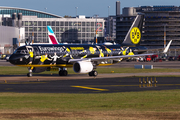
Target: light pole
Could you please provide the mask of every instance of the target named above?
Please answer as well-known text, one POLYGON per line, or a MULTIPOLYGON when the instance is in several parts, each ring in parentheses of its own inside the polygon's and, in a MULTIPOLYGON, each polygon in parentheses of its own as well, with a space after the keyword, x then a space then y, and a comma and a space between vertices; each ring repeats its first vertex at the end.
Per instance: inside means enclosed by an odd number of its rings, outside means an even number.
POLYGON ((166 46, 166 25, 168 24, 164 24, 164 49, 166 46))
POLYGON ((109 28, 108 26, 108 32, 109 36, 108 35, 109 40, 111 39, 109 38, 111 36, 110 31, 110 21, 109 12, 110 6, 108 6, 108 24, 109 28))
POLYGON ((47 8, 44 8, 46 13, 47 9, 47 8))
POLYGON ((96 45, 98 43, 97 38, 97 19, 98 15, 97 14, 93 16, 96 16, 96 29, 95 27, 96 31, 96 45))
POLYGON ((77 16, 77 11, 78 7, 74 7, 76 8, 76 18, 77 16))

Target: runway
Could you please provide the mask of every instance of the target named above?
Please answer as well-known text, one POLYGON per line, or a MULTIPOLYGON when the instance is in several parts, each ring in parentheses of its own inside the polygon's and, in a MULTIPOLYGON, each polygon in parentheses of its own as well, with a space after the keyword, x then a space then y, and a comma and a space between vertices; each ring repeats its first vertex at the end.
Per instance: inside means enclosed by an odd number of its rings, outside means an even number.
POLYGON ((29 81, 31 82, 25 81, 5 82, 1 82, 0 85, 0 92, 9 92, 28 93, 83 93, 108 93, 125 92, 140 91, 159 90, 163 90, 180 89, 180 81, 178 77, 160 77, 154 78, 148 77, 150 78, 144 77, 139 78, 137 77, 118 77, 116 78, 99 78, 93 79, 95 78, 85 79, 67 80, 63 80, 43 81, 29 81), (151 78, 153 82, 152 86, 151 84, 143 83, 143 79, 145 81, 151 81, 151 78), (157 81, 156 85, 155 81, 157 81))

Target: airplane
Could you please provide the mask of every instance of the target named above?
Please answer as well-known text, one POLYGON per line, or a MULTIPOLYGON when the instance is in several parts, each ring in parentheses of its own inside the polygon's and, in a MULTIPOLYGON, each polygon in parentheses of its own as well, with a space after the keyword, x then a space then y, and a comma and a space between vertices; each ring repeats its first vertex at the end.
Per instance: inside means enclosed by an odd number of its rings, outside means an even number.
MULTIPOLYGON (((135 52, 132 50, 137 50, 135 46, 139 44, 141 37, 141 32, 143 21, 143 16, 142 14, 138 14, 135 19, 129 31, 128 32, 122 45, 117 44, 115 45, 93 44, 94 45, 84 44, 78 44, 80 45, 74 44, 35 44, 22 46, 16 49, 12 55, 10 56, 9 61, 10 63, 15 65, 24 67, 28 67, 29 73, 27 73, 27 76, 30 77, 32 76, 32 73, 38 73, 56 68, 60 69, 59 70, 59 75, 62 76, 67 76, 68 74, 66 68, 71 67, 73 67, 74 72, 79 73, 88 73, 90 77, 91 76, 96 76, 99 74, 98 73, 95 69, 99 66, 105 66, 114 64, 119 62, 124 59, 127 59, 131 57, 138 57, 143 56, 152 55, 155 53, 141 54, 134 54, 139 52, 135 52)), ((170 41, 166 48, 163 52, 167 52, 172 41, 170 41)), ((53 34, 52 30, 51 33, 53 34)), ((55 38, 53 35, 52 36, 55 38)))

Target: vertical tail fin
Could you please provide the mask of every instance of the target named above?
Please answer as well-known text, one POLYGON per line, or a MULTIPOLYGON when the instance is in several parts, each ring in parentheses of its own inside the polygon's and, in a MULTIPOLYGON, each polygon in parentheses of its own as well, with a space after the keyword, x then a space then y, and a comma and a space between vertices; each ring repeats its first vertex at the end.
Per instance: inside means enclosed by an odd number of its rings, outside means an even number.
POLYGON ((163 53, 167 53, 167 51, 168 51, 172 41, 171 39, 170 41, 166 47, 165 48, 163 52, 163 53))
POLYGON ((47 26, 48 31, 49 43, 54 44, 59 44, 59 43, 51 27, 52 26, 47 26))
POLYGON ((141 13, 137 15, 127 34, 123 42, 122 41, 122 45, 135 45, 139 44, 139 43, 141 39, 141 35, 143 23, 144 15, 141 13))

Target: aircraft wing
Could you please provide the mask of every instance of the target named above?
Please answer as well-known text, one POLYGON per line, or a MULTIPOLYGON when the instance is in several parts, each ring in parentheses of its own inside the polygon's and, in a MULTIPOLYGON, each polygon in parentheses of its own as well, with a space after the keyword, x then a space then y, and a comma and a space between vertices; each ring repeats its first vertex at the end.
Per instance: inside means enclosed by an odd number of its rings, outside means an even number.
POLYGON ((145 56, 150 55, 154 55, 154 53, 150 53, 152 54, 145 54, 131 55, 126 55, 116 56, 102 57, 97 57, 91 58, 77 59, 70 59, 69 62, 74 63, 74 62, 83 61, 98 61, 111 60, 109 59, 114 60, 116 60, 122 58, 136 57, 145 56))
MULTIPOLYGON (((126 55, 116 56, 102 57, 87 58, 81 59, 70 59, 69 62, 74 63, 74 62, 83 61, 102 61, 112 59, 110 60, 115 60, 123 58, 136 57, 146 56, 149 55, 154 55, 158 53, 150 53, 148 54, 144 54, 130 55, 126 55)), ((172 41, 173 40, 171 40, 166 47, 162 53, 167 53, 168 50, 172 41)))

